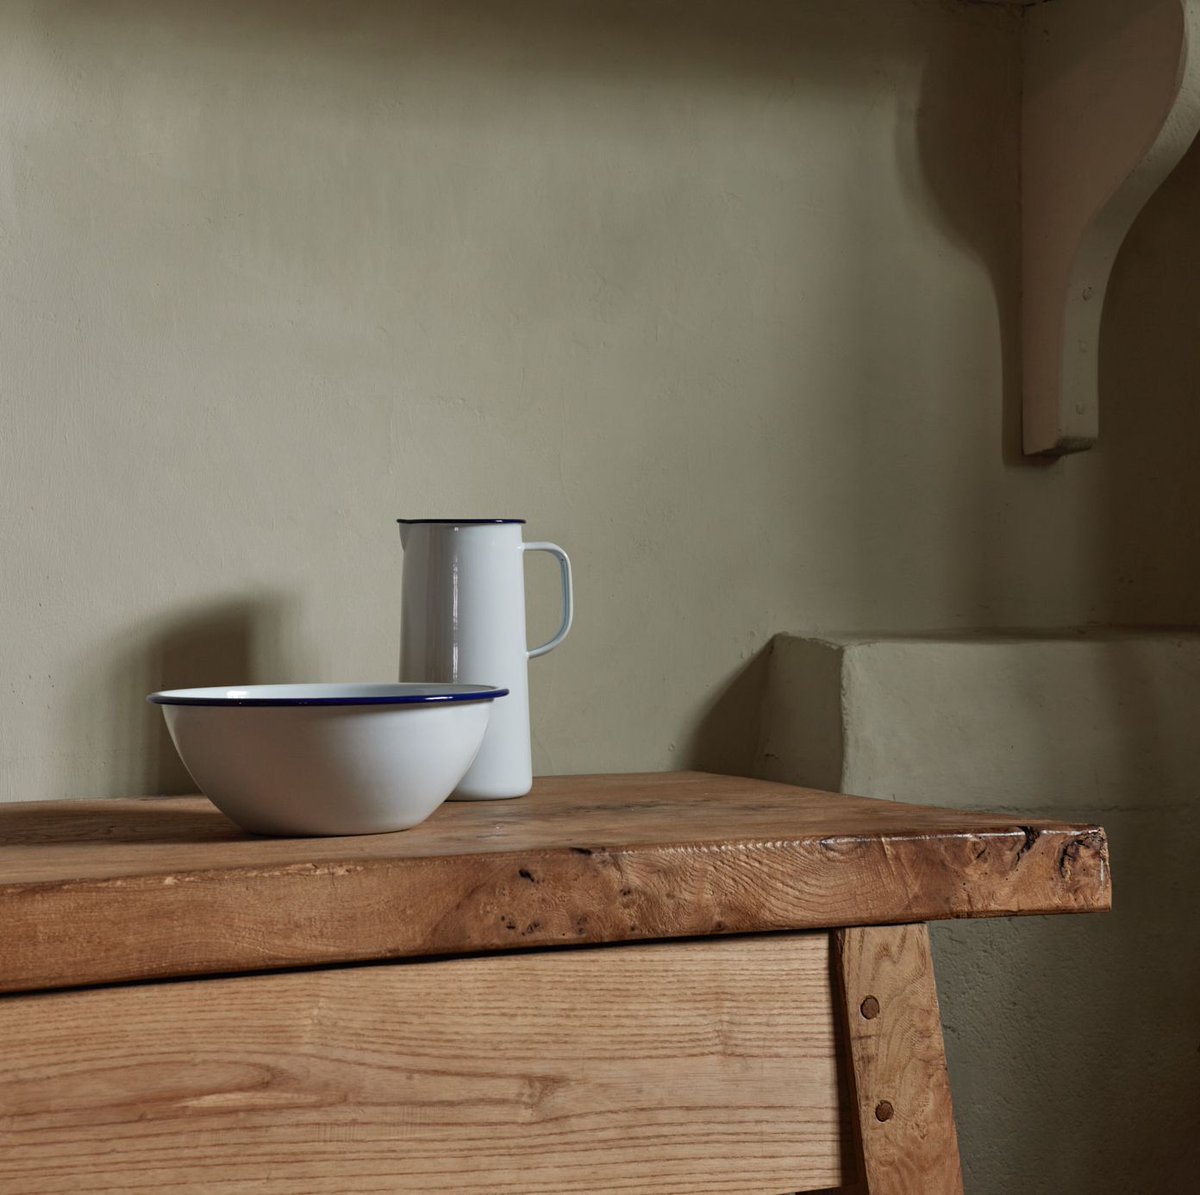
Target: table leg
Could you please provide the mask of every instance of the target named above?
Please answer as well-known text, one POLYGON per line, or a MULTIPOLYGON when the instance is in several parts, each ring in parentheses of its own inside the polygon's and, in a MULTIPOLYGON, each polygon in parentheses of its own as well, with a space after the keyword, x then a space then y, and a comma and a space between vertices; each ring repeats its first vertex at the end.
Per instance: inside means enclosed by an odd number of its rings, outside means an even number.
POLYGON ((868 1195, 963 1195, 962 1176, 927 925, 913 925, 847 928, 834 933, 835 962, 845 1019, 853 1109, 857 1123, 860 1170, 868 1195))

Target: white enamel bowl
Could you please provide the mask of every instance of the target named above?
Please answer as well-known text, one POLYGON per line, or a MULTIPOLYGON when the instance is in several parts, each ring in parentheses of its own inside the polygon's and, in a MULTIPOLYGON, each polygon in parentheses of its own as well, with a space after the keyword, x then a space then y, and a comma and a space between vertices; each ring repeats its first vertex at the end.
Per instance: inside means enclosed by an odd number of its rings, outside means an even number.
POLYGON ((196 784, 224 814, 250 832, 272 835, 358 835, 406 829, 426 819, 449 795, 468 770, 483 741, 494 699, 505 697, 507 690, 464 684, 321 684, 182 689, 150 694, 148 701, 161 705, 174 744, 196 784))

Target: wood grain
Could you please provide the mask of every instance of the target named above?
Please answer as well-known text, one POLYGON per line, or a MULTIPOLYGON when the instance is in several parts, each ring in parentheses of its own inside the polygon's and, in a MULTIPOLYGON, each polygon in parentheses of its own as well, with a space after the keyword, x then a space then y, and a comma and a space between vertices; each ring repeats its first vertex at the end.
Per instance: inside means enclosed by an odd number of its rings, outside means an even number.
POLYGON ((203 798, 44 803, 0 807, 0 991, 17 991, 126 980, 533 947, 1014 914, 1094 911, 1110 906, 1110 885, 1105 834, 1095 827, 967 813, 819 793, 768 782, 688 773, 641 776, 568 777, 537 781, 532 795, 519 801, 448 804, 423 825, 398 834, 339 839, 267 839, 244 835, 203 798))
POLYGON ((835 1187, 843 1180, 828 935, 791 935, 376 966, 0 998, 0 1042, 6 1075, 0 1090, 0 1190, 32 1195, 55 1192, 474 1192, 566 1195, 570 1192, 780 1192, 835 1187))
POLYGON ((868 1195, 963 1195, 962 1175, 927 926, 923 925, 845 929, 835 934, 835 957, 846 1021, 853 1105, 856 1109, 862 1170, 868 1195))

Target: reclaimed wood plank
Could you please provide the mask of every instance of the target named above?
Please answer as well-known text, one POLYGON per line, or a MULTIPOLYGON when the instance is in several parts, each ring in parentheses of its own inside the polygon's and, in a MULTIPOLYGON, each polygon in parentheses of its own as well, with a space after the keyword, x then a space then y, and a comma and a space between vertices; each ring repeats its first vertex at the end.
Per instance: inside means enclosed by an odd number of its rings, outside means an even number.
POLYGON ((637 1193, 791 1191, 839 1186, 845 1113, 840 1111, 828 934, 546 952, 148 985, 0 998, 0 1046, 6 1073, 0 1089, 0 1189, 31 1195, 133 1192, 478 1192, 547 1195, 602 1191, 637 1193))
POLYGON ((963 1181, 927 926, 922 924, 844 929, 835 933, 835 965, 838 970, 857 1125, 855 1136, 866 1195, 963 1195, 963 1181))
POLYGON ((267 839, 244 834, 202 798, 45 803, 0 806, 0 992, 141 979, 456 953, 954 918, 1093 911, 1109 908, 1111 898, 1106 837, 1097 827, 923 807, 828 794, 762 781, 689 773, 544 779, 521 801, 447 804, 422 825, 403 833, 342 839, 267 839))

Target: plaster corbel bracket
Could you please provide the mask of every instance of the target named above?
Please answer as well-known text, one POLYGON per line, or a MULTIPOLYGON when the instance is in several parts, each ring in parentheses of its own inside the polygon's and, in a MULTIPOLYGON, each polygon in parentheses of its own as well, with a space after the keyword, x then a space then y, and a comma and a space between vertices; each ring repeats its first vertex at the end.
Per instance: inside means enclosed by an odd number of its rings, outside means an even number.
POLYGON ((1092 448, 1098 437, 1100 327, 1107 287, 1116 256, 1140 210, 1171 173, 1200 132, 1200 0, 1053 0, 1025 9, 1023 21, 1022 198, 1022 304, 1024 452, 1055 457, 1092 448))

